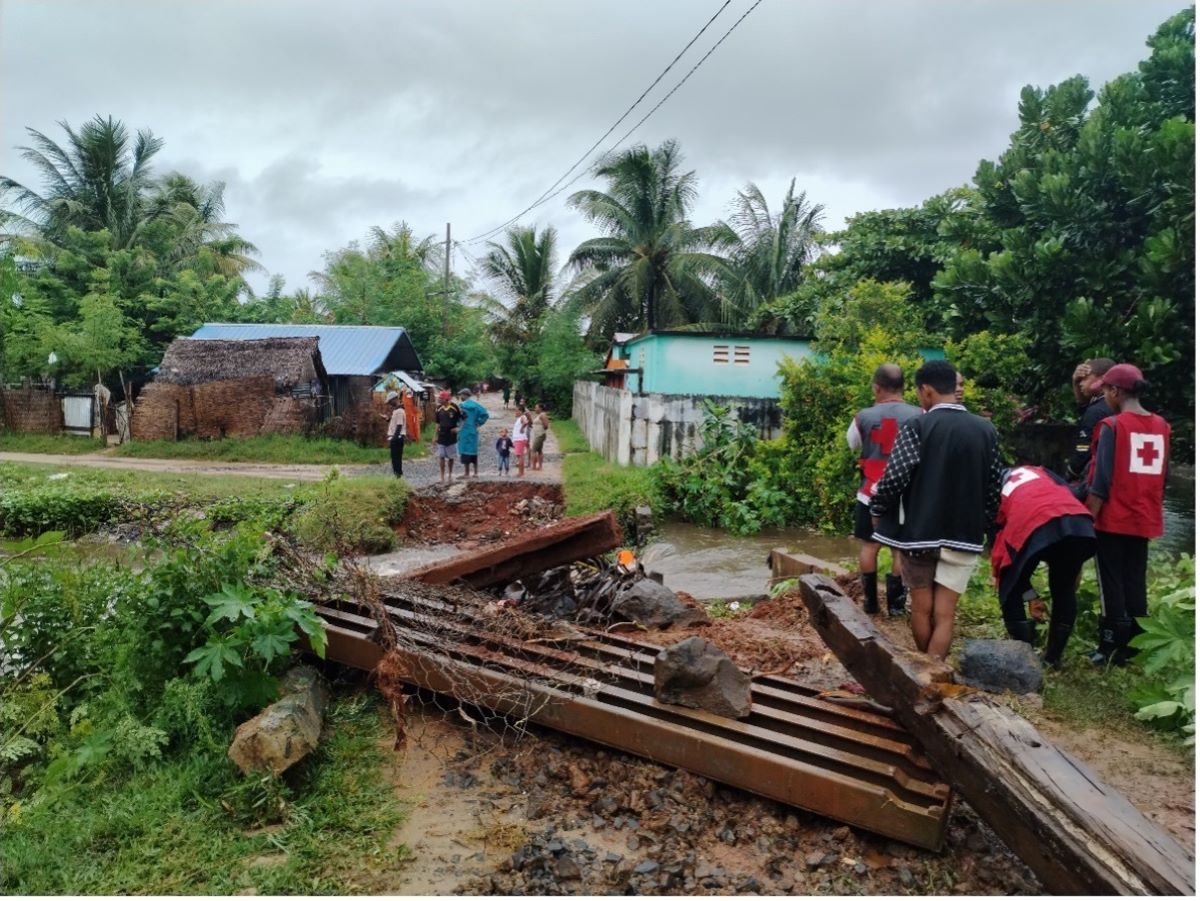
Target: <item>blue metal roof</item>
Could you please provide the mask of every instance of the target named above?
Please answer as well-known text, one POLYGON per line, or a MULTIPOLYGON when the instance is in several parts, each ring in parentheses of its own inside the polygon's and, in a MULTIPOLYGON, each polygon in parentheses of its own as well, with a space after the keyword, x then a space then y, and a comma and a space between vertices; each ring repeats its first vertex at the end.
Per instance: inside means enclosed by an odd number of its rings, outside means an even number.
POLYGON ((371 375, 390 369, 420 371, 422 367, 405 329, 401 327, 338 325, 205 323, 190 337, 201 340, 239 340, 283 337, 317 337, 324 368, 331 376, 354 375, 371 375))

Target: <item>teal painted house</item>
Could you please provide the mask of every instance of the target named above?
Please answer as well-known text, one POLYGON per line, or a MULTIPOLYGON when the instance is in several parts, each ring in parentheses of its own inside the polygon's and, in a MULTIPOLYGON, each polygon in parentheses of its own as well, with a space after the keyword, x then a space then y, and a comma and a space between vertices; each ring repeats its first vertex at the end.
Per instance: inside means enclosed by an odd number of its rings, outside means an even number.
POLYGON ((658 331, 640 335, 616 335, 605 364, 605 384, 610 387, 626 389, 638 394, 692 395, 758 398, 778 398, 780 386, 778 364, 786 356, 800 359, 813 356, 809 339, 716 333, 658 331))

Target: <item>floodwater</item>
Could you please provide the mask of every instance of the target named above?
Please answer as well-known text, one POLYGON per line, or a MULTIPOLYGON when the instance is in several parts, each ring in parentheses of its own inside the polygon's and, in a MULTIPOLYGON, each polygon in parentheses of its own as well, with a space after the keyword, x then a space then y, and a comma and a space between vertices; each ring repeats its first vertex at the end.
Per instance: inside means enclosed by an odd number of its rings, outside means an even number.
POLYGON ((767 561, 770 550, 781 548, 835 562, 857 558, 857 543, 849 537, 831 536, 804 529, 769 530, 753 536, 733 536, 721 530, 684 523, 668 522, 661 528, 657 541, 646 548, 641 558, 646 570, 662 573, 665 585, 673 590, 686 592, 699 600, 706 600, 760 597, 766 593, 770 571, 767 561))
MULTIPOLYGON (((766 592, 770 571, 766 561, 771 550, 779 547, 834 562, 849 562, 848 568, 854 569, 858 551, 857 541, 848 536, 832 536, 804 529, 770 530, 751 536, 733 536, 721 530, 677 522, 663 524, 656 541, 644 550, 642 561, 647 570, 662 573, 666 587, 686 592, 699 600, 709 600, 760 597, 766 592)), ((1192 469, 1180 467, 1170 478, 1165 499, 1165 535, 1151 547, 1174 557, 1195 552, 1195 481, 1192 469)))

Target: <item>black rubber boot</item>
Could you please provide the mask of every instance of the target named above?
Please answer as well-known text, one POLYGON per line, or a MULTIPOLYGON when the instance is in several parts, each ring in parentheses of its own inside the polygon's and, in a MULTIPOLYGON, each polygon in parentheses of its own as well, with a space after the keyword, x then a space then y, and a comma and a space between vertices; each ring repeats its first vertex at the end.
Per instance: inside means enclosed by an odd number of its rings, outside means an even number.
POLYGON ((1073 625, 1051 622, 1043 657, 1044 664, 1058 670, 1062 664, 1062 657, 1073 630, 1073 625))
POLYGON ((887 610, 889 616, 903 615, 906 611, 906 594, 902 578, 898 575, 888 573, 885 578, 887 610))
POLYGON ((1124 666, 1138 654, 1138 649, 1129 647, 1129 642, 1135 635, 1140 634, 1141 630, 1134 619, 1116 620, 1115 627, 1116 651, 1113 657, 1113 662, 1118 665, 1124 666))
POLYGON ((1012 639, 1022 641, 1032 645, 1034 644, 1035 636, 1035 624, 1033 620, 1017 620, 1005 621, 1005 625, 1009 636, 1012 639))
POLYGON ((860 578, 864 592, 863 610, 869 614, 875 614, 879 612, 877 585, 877 572, 860 573, 860 578))
POLYGON ((1102 667, 1108 665, 1119 647, 1118 642, 1117 630, 1119 621, 1109 619, 1101 617, 1099 624, 1099 643, 1097 648, 1089 657, 1089 661, 1095 666, 1102 667))

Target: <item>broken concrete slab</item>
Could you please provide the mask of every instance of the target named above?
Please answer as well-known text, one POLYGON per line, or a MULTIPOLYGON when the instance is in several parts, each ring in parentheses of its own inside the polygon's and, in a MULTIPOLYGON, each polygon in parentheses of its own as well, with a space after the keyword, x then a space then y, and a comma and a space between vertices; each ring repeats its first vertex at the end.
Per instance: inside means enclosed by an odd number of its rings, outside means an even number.
POLYGON ((288 672, 281 683, 281 698, 256 716, 238 727, 228 755, 244 774, 255 772, 269 772, 278 776, 317 747, 322 727, 323 718, 329 699, 329 691, 319 673, 310 666, 299 666, 288 672))
POLYGON ((673 591, 651 578, 644 578, 618 593, 612 605, 612 614, 615 619, 636 622, 652 628, 663 628, 676 624, 688 625, 707 621, 708 617, 703 611, 685 605, 673 591))
POLYGON ((572 562, 601 555, 618 547, 622 539, 621 532, 611 510, 590 516, 569 518, 529 534, 518 536, 482 549, 470 551, 402 573, 403 578, 434 584, 461 582, 473 588, 481 588, 504 584, 572 562))
POLYGON ((705 710, 716 715, 737 719, 747 717, 751 711, 751 677, 738 668, 718 646, 695 635, 662 650, 655 659, 655 696, 658 702, 705 710))
POLYGON ((1043 672, 1041 663, 1033 647, 1026 642, 1014 640, 975 639, 965 641, 959 659, 959 669, 961 681, 970 686, 993 692, 1011 691, 1018 694, 1039 692, 1043 684, 1043 672))
POLYGON ((769 554, 767 564, 772 568, 771 583, 774 584, 787 579, 812 574, 823 574, 835 578, 849 574, 849 570, 835 563, 801 553, 791 553, 782 548, 776 548, 769 554))

